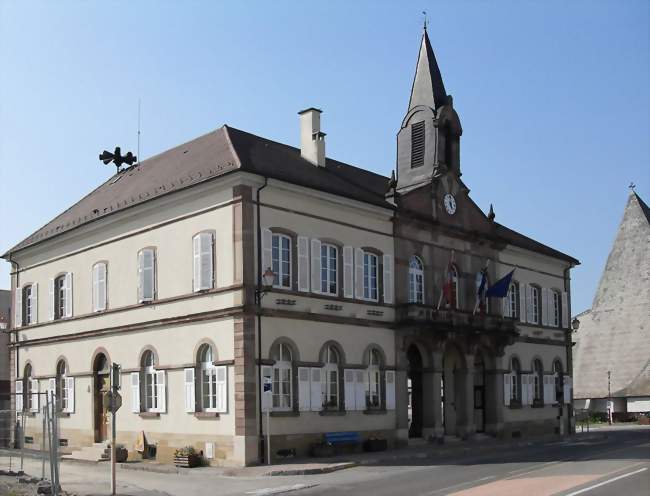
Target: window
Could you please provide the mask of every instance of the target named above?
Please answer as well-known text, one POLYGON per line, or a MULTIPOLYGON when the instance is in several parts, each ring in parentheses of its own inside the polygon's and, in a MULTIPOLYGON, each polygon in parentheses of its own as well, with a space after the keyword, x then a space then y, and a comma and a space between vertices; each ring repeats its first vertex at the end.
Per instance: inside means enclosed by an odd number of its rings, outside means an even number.
POLYGON ((141 370, 143 381, 143 391, 144 401, 142 406, 144 411, 157 411, 159 406, 157 376, 154 364, 154 355, 152 351, 147 350, 142 357, 141 370))
POLYGON ((92 275, 92 283, 93 291, 92 295, 93 303, 93 311, 101 311, 106 310, 107 306, 107 264, 104 262, 98 262, 93 266, 92 275))
POLYGON ((517 318, 519 315, 519 287, 518 283, 513 281, 510 284, 506 301, 506 316, 513 318, 517 318))
POLYGON ((451 296, 452 300, 451 307, 456 309, 460 309, 459 300, 459 277, 458 270, 456 265, 451 265, 451 274, 450 272, 451 280, 451 296))
POLYGON ((70 291, 68 289, 68 274, 63 274, 54 279, 54 319, 60 319, 68 316, 67 308, 69 304, 68 299, 70 295, 70 291))
POLYGON ((423 279, 424 275, 422 261, 416 256, 412 256, 409 261, 409 303, 415 303, 424 304, 424 295, 423 293, 424 283, 423 279))
POLYGON ((369 350, 366 389, 366 405, 368 409, 377 409, 381 408, 381 389, 380 372, 381 358, 378 350, 373 348, 369 350))
POLYGON ((540 360, 536 359, 533 363, 533 373, 534 395, 534 401, 539 403, 543 402, 543 366, 540 360))
POLYGON ((274 283, 274 287, 285 288, 292 288, 291 279, 292 275, 291 264, 291 238, 285 235, 279 234, 272 234, 272 269, 275 275, 274 283))
POLYGON ((55 396, 57 400, 57 408, 61 411, 65 412, 69 411, 69 393, 67 379, 67 368, 65 360, 60 360, 57 365, 56 373, 55 396))
POLYGON ((378 299, 378 257, 371 253, 364 252, 363 257, 363 293, 365 299, 377 301, 378 299))
POLYGON ((560 402, 563 397, 563 372, 562 365, 559 359, 554 361, 553 367, 555 390, 554 396, 556 402, 560 402))
POLYGON ((531 310, 531 323, 539 324, 540 320, 540 292, 539 288, 536 286, 530 286, 530 294, 531 302, 530 300, 531 310))
POLYGON ((521 404, 522 397, 521 396, 521 368, 519 360, 514 357, 511 360, 511 373, 510 371, 511 379, 510 383, 511 385, 511 401, 517 402, 521 404))
POLYGON ((325 359, 325 368, 324 366, 325 381, 323 393, 323 407, 326 409, 337 409, 339 405, 339 352, 332 346, 328 346, 326 350, 325 359))
POLYGON ((36 322, 37 300, 36 302, 37 292, 36 285, 25 285, 22 290, 22 325, 28 325, 36 322))
POLYGON ((23 409, 27 411, 33 411, 34 407, 34 398, 35 394, 34 381, 32 378, 32 368, 30 364, 27 364, 24 369, 23 384, 23 397, 22 401, 23 409))
POLYGON ((198 291, 212 289, 214 286, 214 235, 210 232, 203 232, 193 236, 193 291, 198 291))
POLYGON ((411 167, 413 168, 421 166, 424 164, 425 147, 425 122, 421 121, 411 125, 411 167))
POLYGON ((273 367, 272 382, 272 408, 275 410, 292 410, 292 354, 289 346, 284 343, 278 343, 274 348, 271 358, 275 360, 273 367))
POLYGON ((338 268, 338 251, 337 247, 329 244, 321 244, 321 292, 325 294, 337 295, 338 285, 337 286, 338 268))
POLYGON ((559 292, 551 290, 551 302, 550 321, 550 325, 555 327, 559 327, 560 323, 561 313, 561 296, 559 292))
POLYGON ((203 411, 216 411, 217 405, 217 386, 216 367, 214 366, 213 351, 211 345, 203 344, 199 351, 199 362, 200 373, 199 386, 200 404, 203 411))
POLYGON ((155 248, 145 248, 140 251, 138 255, 138 296, 139 302, 154 301, 156 293, 155 274, 155 248))

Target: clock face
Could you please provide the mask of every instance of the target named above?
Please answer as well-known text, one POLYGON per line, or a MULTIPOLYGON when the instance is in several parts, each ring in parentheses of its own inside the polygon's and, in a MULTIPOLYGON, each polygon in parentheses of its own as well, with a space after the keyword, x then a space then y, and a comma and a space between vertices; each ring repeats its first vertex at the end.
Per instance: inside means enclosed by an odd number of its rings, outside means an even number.
POLYGON ((455 213, 456 209, 456 202, 454 196, 451 194, 446 194, 444 197, 444 205, 446 210, 448 214, 452 215, 455 213))

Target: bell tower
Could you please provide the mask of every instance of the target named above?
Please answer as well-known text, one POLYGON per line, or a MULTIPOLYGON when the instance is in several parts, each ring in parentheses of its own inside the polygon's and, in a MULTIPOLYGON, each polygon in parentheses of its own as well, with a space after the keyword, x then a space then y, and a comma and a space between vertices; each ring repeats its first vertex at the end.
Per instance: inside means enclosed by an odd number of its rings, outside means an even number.
POLYGON ((450 172, 460 177, 460 138, 462 130, 458 116, 454 109, 452 95, 447 95, 439 68, 425 27, 422 37, 418 59, 407 112, 397 136, 397 183, 396 188, 398 192, 405 192, 431 182, 435 178, 450 172))

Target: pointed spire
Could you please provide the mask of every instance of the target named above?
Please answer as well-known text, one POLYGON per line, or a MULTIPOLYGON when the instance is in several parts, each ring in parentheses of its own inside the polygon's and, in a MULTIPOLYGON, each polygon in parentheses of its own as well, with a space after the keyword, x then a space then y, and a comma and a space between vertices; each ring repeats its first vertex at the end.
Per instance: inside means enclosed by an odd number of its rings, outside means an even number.
POLYGON ((429 39, 425 23, 412 90, 409 103, 409 111, 416 106, 423 105, 436 109, 447 103, 447 95, 439 68, 432 48, 429 39))

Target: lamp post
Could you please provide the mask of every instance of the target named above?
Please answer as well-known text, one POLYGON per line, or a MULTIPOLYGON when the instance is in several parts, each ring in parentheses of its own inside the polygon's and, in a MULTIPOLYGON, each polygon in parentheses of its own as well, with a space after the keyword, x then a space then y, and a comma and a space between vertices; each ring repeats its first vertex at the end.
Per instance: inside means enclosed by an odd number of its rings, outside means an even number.
POLYGON ((612 398, 611 395, 611 371, 608 370, 607 374, 608 380, 608 402, 607 406, 608 418, 608 424, 610 425, 612 424, 613 404, 612 398))
POLYGON ((270 464, 270 425, 268 407, 267 410, 267 431, 266 450, 264 448, 264 441, 262 435, 262 406, 264 394, 264 385, 261 373, 262 367, 261 358, 261 330, 262 322, 261 318, 262 308, 262 299, 272 288, 275 278, 275 274, 269 266, 266 271, 258 277, 258 285, 255 290, 255 298, 257 318, 258 338, 259 362, 259 408, 260 436, 260 455, 263 459, 265 451, 267 452, 267 464, 270 464))

